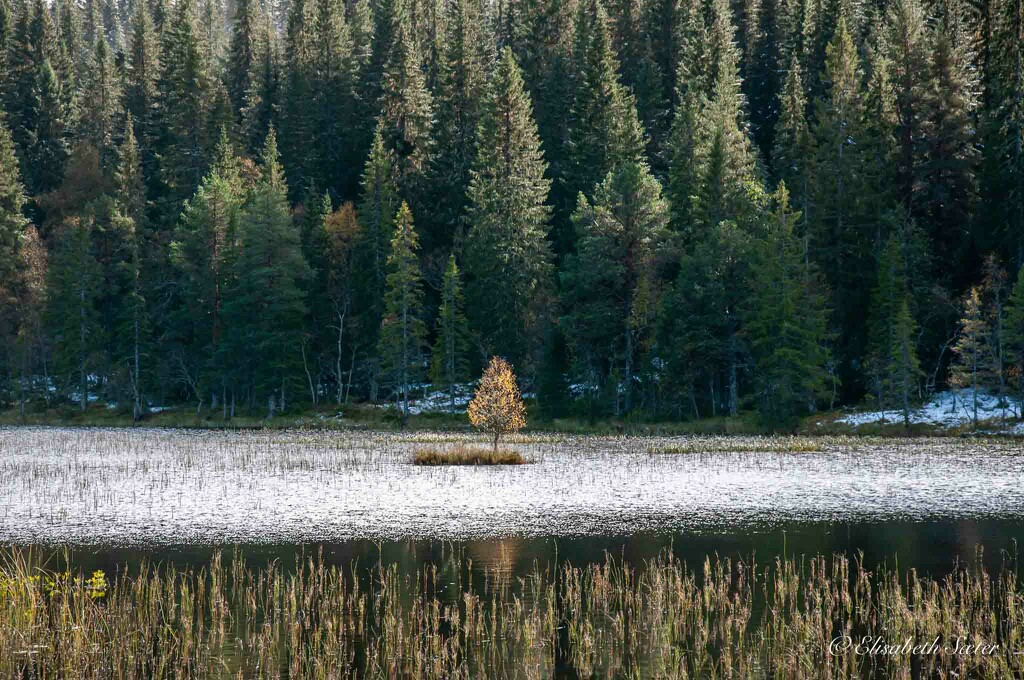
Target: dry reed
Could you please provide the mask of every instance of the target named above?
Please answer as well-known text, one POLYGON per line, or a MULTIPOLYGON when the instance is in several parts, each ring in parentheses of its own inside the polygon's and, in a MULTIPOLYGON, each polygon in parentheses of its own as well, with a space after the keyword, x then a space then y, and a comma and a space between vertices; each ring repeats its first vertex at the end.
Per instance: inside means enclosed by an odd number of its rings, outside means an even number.
POLYGON ((412 460, 413 464, 427 466, 450 465, 520 465, 532 462, 515 449, 486 447, 459 444, 449 447, 427 447, 418 449, 414 452, 412 460))
POLYGON ((721 678, 1001 678, 1021 676, 1024 609, 1013 564, 992 575, 980 568, 962 568, 940 580, 889 571, 872 572, 841 555, 757 564, 710 557, 695 571, 667 554, 639 566, 613 559, 587 566, 537 565, 522 578, 485 578, 482 589, 462 553, 404 574, 394 564, 365 569, 330 566, 318 557, 302 557, 295 565, 252 568, 237 554, 225 561, 218 555, 199 570, 147 566, 112 579, 97 594, 95 580, 43 572, 35 555, 15 549, 6 553, 0 568, 0 675, 13 678, 374 677, 463 678, 543 678, 558 673, 582 677, 721 678), (864 654, 830 644, 834 638, 877 636, 890 643, 941 641, 943 647, 926 654, 864 654), (955 654, 957 639, 998 645, 992 653, 955 654))

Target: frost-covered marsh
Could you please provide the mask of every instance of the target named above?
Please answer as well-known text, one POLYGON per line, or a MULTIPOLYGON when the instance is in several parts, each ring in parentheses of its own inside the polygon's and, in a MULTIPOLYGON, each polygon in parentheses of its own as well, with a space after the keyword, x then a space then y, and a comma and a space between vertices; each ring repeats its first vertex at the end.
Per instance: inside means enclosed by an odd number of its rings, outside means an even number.
POLYGON ((419 448, 481 441, 471 435, 255 431, 247 432, 13 428, 0 431, 0 542, 26 544, 288 543, 366 538, 484 538, 506 536, 565 536, 752 526, 791 521, 875 521, 970 517, 1015 517, 1024 514, 1024 486, 1019 482, 1024 450, 1013 440, 820 438, 817 447, 795 440, 727 438, 574 437, 545 434, 510 437, 505 443, 537 462, 519 466, 414 467, 409 458, 419 448))

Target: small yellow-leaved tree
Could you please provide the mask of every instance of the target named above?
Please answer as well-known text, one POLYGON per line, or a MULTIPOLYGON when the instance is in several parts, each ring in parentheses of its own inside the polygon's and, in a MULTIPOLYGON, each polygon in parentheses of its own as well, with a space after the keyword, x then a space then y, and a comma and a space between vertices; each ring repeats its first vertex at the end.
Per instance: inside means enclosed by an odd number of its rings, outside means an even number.
POLYGON ((494 450, 498 447, 499 437, 503 434, 515 432, 526 425, 525 409, 512 367, 503 358, 493 357, 480 380, 475 395, 468 407, 468 413, 471 423, 475 428, 492 434, 494 438, 494 450))

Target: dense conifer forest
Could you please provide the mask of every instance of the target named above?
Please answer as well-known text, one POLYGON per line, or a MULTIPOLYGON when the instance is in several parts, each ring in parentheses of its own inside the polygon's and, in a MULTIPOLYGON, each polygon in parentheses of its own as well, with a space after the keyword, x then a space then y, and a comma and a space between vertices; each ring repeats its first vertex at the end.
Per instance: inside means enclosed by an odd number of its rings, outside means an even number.
POLYGON ((683 419, 757 411, 768 423, 784 425, 809 412, 868 401, 900 410, 947 386, 986 389, 1019 401, 1024 382, 1024 0, 452 0, 0 0, 0 406, 28 410, 100 400, 142 416, 150 405, 177 403, 227 415, 361 401, 406 403, 429 382, 439 391, 475 378, 493 354, 507 358, 545 415, 644 416, 683 419))

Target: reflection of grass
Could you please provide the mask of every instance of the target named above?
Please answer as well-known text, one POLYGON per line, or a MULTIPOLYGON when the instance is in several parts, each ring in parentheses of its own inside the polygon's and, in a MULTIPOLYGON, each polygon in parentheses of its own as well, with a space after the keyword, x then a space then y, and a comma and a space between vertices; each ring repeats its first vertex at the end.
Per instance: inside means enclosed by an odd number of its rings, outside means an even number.
POLYGON ((0 553, 0 677, 67 677, 70 669, 80 669, 82 677, 277 677, 375 677, 462 678, 549 677, 556 663, 575 677, 911 678, 911 663, 927 664, 927 677, 956 677, 969 662, 971 678, 1021 677, 1024 661, 1013 641, 1024 625, 1021 590, 1012 561, 992 575, 979 564, 962 566, 941 581, 889 570, 871 571, 841 555, 768 561, 765 565, 708 557, 696 570, 666 553, 639 565, 610 557, 598 564, 535 564, 519 578, 493 578, 485 571, 486 589, 478 590, 468 558, 460 550, 406 573, 393 563, 367 568, 354 564, 332 564, 317 556, 286 566, 276 561, 264 568, 249 567, 239 553, 227 561, 217 554, 201 570, 145 565, 96 591, 94 580, 72 574, 52 589, 55 574, 41 569, 39 555, 18 550, 0 553), (924 655, 861 653, 842 636, 894 646, 943 640, 924 655), (959 654, 955 640, 994 646, 985 653, 959 654))
POLYGON ((531 462, 515 449, 483 447, 460 444, 449 448, 429 447, 418 449, 414 454, 412 462, 416 465, 430 466, 441 465, 519 465, 531 462))
POLYGON ((819 452, 824 450, 826 442, 822 439, 815 439, 803 437, 761 437, 757 438, 699 437, 678 442, 650 446, 647 452, 651 454, 688 454, 711 453, 754 452, 788 453, 809 452, 819 452))

